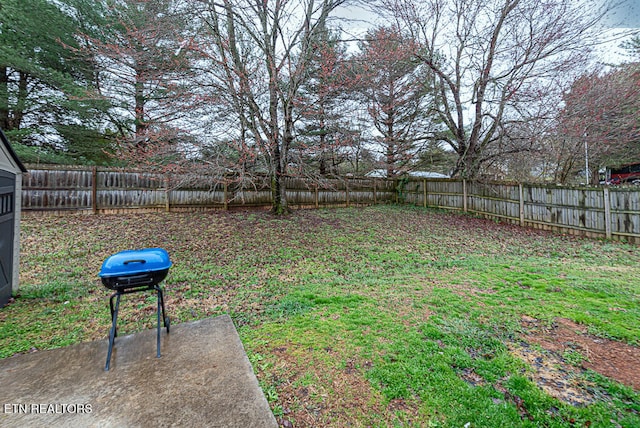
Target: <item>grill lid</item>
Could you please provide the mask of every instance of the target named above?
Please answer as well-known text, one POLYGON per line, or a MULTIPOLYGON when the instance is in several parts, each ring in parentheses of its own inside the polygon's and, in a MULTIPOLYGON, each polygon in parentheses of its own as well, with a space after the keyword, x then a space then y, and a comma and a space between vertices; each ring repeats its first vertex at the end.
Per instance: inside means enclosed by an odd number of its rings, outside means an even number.
POLYGON ((99 275, 102 279, 116 276, 133 275, 164 270, 168 270, 172 265, 167 251, 161 248, 148 248, 137 250, 125 250, 117 253, 109 257, 103 262, 99 275))

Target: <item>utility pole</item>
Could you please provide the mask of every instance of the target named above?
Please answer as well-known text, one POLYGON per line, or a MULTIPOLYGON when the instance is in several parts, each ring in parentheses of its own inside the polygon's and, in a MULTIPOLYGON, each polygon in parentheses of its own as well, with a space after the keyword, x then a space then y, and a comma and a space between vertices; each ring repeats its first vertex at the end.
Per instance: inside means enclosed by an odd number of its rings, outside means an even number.
POLYGON ((584 146, 585 148, 585 176, 586 180, 585 184, 588 186, 590 183, 591 176, 590 175, 589 165, 588 146, 586 135, 585 136, 584 146))

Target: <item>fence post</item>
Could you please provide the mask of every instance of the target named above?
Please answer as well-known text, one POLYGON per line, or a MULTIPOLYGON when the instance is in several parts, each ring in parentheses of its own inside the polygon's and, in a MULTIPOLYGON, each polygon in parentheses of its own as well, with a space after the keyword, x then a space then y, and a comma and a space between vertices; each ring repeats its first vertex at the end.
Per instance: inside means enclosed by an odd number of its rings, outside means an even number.
POLYGON ((467 183, 466 179, 463 179, 463 211, 466 212, 468 211, 467 200, 467 183))
POLYGON ((350 206, 349 190, 348 177, 345 178, 346 197, 346 207, 349 208, 350 206))
POLYGON ((373 180, 373 201, 374 205, 377 205, 377 200, 376 191, 377 181, 375 177, 373 180))
POLYGON ((393 179, 393 183, 395 191, 394 193, 395 195, 395 204, 398 204, 399 202, 399 195, 398 188, 399 184, 398 179, 393 179))
POLYGON ((427 206, 427 182, 426 178, 424 179, 423 180, 423 207, 426 208, 427 206))
POLYGON ((606 239, 612 239, 611 224, 611 211, 610 196, 610 192, 608 187, 604 187, 603 192, 604 204, 605 220, 604 218, 605 224, 605 231, 606 239))
POLYGON ((520 226, 524 227, 525 223, 524 222, 524 196, 523 187, 522 183, 519 183, 519 206, 520 226))
POLYGON ((97 214, 97 167, 93 166, 92 169, 92 210, 93 214, 97 214))
POLYGON ((226 179, 225 177, 223 184, 223 198, 224 198, 223 202, 224 210, 228 210, 228 184, 226 179))
POLYGON ((315 183, 315 208, 318 209, 319 207, 319 187, 318 183, 315 183))
POLYGON ((166 206, 165 208, 166 212, 170 212, 170 174, 167 174, 165 178, 165 192, 166 206))

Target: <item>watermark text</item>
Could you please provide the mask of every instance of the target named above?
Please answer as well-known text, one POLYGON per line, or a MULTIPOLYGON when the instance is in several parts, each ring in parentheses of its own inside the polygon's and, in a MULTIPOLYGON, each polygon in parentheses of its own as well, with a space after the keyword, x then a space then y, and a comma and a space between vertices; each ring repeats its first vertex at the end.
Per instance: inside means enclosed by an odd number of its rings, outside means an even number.
POLYGON ((92 413, 92 405, 89 403, 72 403, 68 404, 58 403, 5 403, 2 407, 3 414, 87 414, 92 413))

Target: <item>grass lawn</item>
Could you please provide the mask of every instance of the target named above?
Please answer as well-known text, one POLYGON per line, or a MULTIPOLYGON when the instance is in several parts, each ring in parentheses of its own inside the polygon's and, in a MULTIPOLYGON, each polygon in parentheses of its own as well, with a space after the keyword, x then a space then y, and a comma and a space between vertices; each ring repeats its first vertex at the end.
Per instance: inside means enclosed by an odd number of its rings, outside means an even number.
MULTIPOLYGON (((22 222, 21 291, 13 303, 0 310, 0 357, 106 338, 109 330, 108 290, 101 285, 98 274, 103 259, 122 249, 162 246, 168 250, 174 264, 164 284, 167 309, 173 324, 226 313, 231 314, 273 412, 283 426, 547 427, 640 427, 640 253, 636 246, 556 235, 454 214, 409 207, 379 206, 372 208, 299 211, 280 219, 263 212, 172 213, 51 217, 25 215, 22 222)), ((119 319, 119 335, 154 327, 155 296, 140 293, 124 296, 119 319)))

